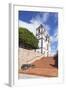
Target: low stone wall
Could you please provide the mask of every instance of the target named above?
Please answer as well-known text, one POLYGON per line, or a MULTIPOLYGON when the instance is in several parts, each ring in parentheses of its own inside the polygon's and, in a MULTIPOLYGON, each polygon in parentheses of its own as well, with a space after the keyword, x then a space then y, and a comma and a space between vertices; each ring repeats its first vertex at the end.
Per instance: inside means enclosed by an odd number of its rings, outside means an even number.
POLYGON ((41 58, 45 56, 40 53, 36 52, 33 50, 29 50, 21 48, 19 48, 18 53, 18 68, 21 69, 22 64, 29 64, 35 61, 40 59, 41 58))

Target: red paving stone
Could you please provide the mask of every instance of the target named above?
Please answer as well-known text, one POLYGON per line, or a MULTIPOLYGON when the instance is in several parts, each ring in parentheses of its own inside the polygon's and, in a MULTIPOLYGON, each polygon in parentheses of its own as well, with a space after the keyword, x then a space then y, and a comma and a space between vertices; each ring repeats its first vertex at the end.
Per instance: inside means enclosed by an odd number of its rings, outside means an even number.
POLYGON ((56 69, 58 68, 51 66, 55 64, 55 59, 54 61, 53 57, 44 57, 39 60, 37 60, 31 64, 34 64, 36 66, 34 68, 30 68, 26 70, 20 70, 19 72, 23 74, 23 73, 26 74, 36 75, 48 77, 54 77, 58 76, 58 69, 56 69))

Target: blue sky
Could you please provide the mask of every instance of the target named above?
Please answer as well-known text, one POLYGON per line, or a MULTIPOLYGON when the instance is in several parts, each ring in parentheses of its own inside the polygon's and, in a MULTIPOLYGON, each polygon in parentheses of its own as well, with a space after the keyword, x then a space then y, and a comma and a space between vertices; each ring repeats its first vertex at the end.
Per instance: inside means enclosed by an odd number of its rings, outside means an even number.
POLYGON ((22 23, 25 27, 26 25, 29 30, 30 28, 34 30, 34 28, 36 28, 39 24, 43 24, 48 32, 51 38, 51 51, 52 53, 56 53, 58 44, 57 36, 58 30, 58 13, 54 12, 42 12, 28 11, 19 11, 19 16, 20 26, 22 23), (31 26, 32 24, 32 28, 31 26))

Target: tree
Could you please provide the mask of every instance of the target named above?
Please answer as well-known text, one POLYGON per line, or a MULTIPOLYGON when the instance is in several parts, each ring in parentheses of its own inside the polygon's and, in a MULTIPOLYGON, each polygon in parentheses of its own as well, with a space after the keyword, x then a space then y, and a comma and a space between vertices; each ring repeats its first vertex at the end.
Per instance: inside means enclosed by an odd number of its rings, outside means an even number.
POLYGON ((27 48, 36 49, 38 48, 38 39, 37 39, 35 35, 34 37, 34 34, 27 29, 25 28, 20 27, 19 30, 19 45, 22 45, 27 48))

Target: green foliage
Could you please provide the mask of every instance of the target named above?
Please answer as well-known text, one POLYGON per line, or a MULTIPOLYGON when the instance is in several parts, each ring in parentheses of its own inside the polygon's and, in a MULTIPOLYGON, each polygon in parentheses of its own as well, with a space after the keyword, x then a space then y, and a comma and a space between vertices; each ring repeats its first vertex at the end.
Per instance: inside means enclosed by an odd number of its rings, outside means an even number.
POLYGON ((37 49, 38 47, 38 42, 37 38, 33 35, 33 33, 28 30, 28 29, 20 27, 19 30, 19 43, 24 45, 28 47, 29 48, 33 49, 37 49))

